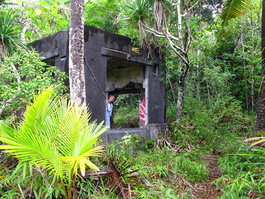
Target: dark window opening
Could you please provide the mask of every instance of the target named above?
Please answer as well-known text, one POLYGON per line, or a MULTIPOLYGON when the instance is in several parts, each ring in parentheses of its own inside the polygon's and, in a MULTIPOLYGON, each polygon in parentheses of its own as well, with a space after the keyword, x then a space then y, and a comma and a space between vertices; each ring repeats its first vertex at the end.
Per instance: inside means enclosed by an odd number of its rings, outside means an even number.
POLYGON ((53 58, 48 58, 50 59, 46 59, 42 61, 44 62, 48 65, 53 66, 55 66, 55 59, 53 58))

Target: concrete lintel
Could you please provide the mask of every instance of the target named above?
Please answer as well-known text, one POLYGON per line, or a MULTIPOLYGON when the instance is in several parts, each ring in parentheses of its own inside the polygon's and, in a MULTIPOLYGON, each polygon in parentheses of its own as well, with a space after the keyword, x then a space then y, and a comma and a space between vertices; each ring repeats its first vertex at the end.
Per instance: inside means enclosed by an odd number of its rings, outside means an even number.
POLYGON ((142 64, 147 65, 153 65, 153 62, 149 60, 147 60, 144 58, 131 55, 131 54, 116 50, 103 47, 101 49, 101 53, 102 55, 112 57, 121 59, 142 64))
POLYGON ((42 57, 41 60, 43 60, 55 57, 59 55, 58 48, 56 48, 52 50, 47 52, 41 53, 40 57, 41 56, 42 57))

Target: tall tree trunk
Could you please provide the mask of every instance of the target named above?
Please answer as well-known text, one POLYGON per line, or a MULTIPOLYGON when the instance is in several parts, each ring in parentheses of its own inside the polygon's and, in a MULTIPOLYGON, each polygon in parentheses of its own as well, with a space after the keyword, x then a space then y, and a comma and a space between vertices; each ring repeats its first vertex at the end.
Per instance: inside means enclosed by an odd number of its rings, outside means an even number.
POLYGON ((185 83, 186 77, 190 66, 188 65, 190 64, 185 64, 182 66, 182 70, 180 78, 178 82, 178 98, 177 103, 176 118, 176 122, 179 123, 181 119, 182 114, 182 110, 184 99, 185 83))
POLYGON ((70 8, 71 10, 70 22, 69 41, 69 73, 70 93, 71 101, 76 102, 80 105, 86 101, 85 79, 84 62, 84 0, 71 0, 70 8))
MULTIPOLYGON (((255 126, 254 133, 255 134, 260 131, 265 131, 265 84, 263 79, 261 85, 258 95, 257 109, 255 126)), ((265 76, 265 0, 263 0, 262 5, 262 26, 261 39, 262 57, 262 74, 264 79, 265 76)))

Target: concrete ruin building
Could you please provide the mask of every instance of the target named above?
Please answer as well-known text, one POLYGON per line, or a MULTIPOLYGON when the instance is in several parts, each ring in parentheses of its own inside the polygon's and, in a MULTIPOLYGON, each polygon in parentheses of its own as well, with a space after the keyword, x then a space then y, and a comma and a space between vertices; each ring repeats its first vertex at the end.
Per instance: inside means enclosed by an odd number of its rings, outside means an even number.
MULTIPOLYGON (((102 139, 110 143, 115 140, 120 140, 126 133, 131 134, 135 134, 148 140, 157 137, 159 132, 165 131, 165 111, 166 107, 165 92, 165 72, 162 66, 162 61, 154 50, 142 49, 138 52, 133 52, 132 42, 129 38, 98 29, 90 26, 85 26, 84 34, 85 83, 86 82, 86 101, 91 113, 91 119, 100 122, 105 119, 105 100, 109 93, 119 94, 128 93, 142 93, 142 99, 139 99, 140 104, 139 113, 139 128, 113 129, 109 129, 106 133, 102 135, 102 139)), ((43 57, 43 61, 58 68, 63 72, 68 73, 68 30, 63 30, 29 44, 43 57)))

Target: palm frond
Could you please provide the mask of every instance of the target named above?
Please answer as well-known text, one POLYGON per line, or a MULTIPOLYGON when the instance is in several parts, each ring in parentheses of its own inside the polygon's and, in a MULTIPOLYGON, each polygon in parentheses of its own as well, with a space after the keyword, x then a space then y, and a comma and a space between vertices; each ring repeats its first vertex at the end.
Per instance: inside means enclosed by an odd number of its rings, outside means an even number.
POLYGON ((121 4, 121 11, 120 18, 123 20, 128 22, 128 24, 135 23, 135 24, 139 22, 139 20, 143 21, 144 19, 149 17, 151 13, 151 2, 146 0, 133 0, 135 1, 131 1, 126 4, 121 4))
POLYGON ((106 128, 102 128, 102 124, 98 125, 94 122, 89 122, 90 116, 85 105, 80 107, 70 102, 65 98, 54 97, 53 94, 54 88, 48 88, 39 95, 27 109, 25 113, 24 118, 20 125, 14 129, 4 124, 0 124, 0 139, 4 144, 0 146, 5 152, 15 155, 20 161, 27 162, 38 167, 42 167, 51 174, 59 178, 71 179, 72 175, 79 171, 84 174, 86 165, 87 166, 97 171, 98 169, 88 158, 91 156, 98 156, 102 151, 101 147, 94 147, 99 136, 105 132, 106 128))
POLYGON ((62 160, 71 164, 71 165, 75 165, 73 167, 73 173, 74 175, 78 173, 78 169, 80 169, 80 171, 83 176, 85 175, 86 167, 87 166, 97 172, 99 171, 99 168, 88 159, 88 157, 96 156, 100 156, 98 155, 103 152, 102 147, 99 146, 92 149, 91 149, 85 153, 81 155, 77 156, 67 156, 60 158, 62 160))
POLYGON ((228 25, 229 20, 234 19, 232 18, 238 17, 245 14, 247 12, 248 12, 251 6, 251 0, 228 0, 226 1, 221 13, 222 24, 224 25, 228 25))
POLYGON ((74 154, 77 155, 82 155, 85 153, 95 145, 97 141, 99 136, 105 132, 107 127, 101 127, 103 126, 103 122, 98 125, 96 122, 93 122, 85 128, 84 131, 80 132, 78 139, 78 144, 74 145, 76 146, 80 149, 76 150, 78 149, 75 149, 74 154))
POLYGON ((52 146, 51 141, 37 138, 33 140, 21 139, 18 138, 16 141, 10 139, 4 138, 0 138, 0 140, 6 144, 7 145, 0 145, 0 149, 2 149, 6 152, 14 155, 20 160, 23 162, 28 162, 35 165, 39 167, 44 166, 44 169, 60 178, 65 174, 62 169, 62 164, 61 162, 57 160, 58 156, 58 153, 56 149, 52 146))
POLYGON ((252 147, 260 144, 264 145, 265 141, 265 137, 252 137, 254 138, 249 138, 245 141, 250 142, 255 142, 251 144, 250 147, 252 147))
POLYGON ((14 133, 14 129, 8 125, 6 124, 2 121, 0 121, 0 136, 3 137, 7 137, 12 136, 14 135, 13 131, 14 133))
POLYGON ((38 96, 36 98, 33 104, 27 108, 27 111, 25 112, 23 121, 20 126, 20 128, 25 130, 26 131, 28 129, 32 131, 37 131, 39 130, 35 128, 42 128, 43 125, 42 125, 45 118, 47 114, 49 114, 50 109, 52 108, 51 105, 53 105, 49 103, 49 101, 52 95, 54 89, 52 88, 50 88, 43 92, 38 96))
POLYGON ((76 146, 80 132, 84 131, 84 130, 89 124, 90 117, 91 113, 87 112, 87 108, 83 105, 82 107, 78 107, 77 104, 75 104, 69 103, 65 108, 60 110, 62 111, 57 114, 60 114, 60 123, 58 127, 57 138, 55 138, 61 140, 62 138, 65 142, 57 142, 58 146, 57 146, 60 151, 64 156, 68 156, 73 154, 73 151, 76 146))

